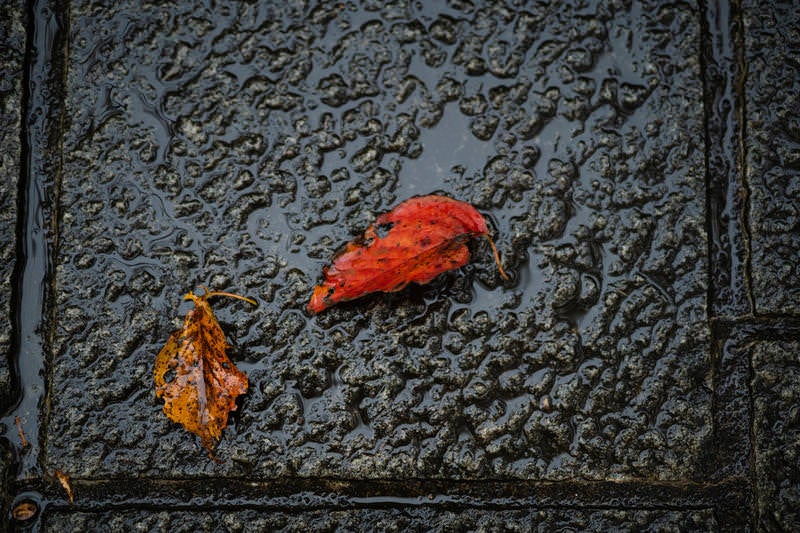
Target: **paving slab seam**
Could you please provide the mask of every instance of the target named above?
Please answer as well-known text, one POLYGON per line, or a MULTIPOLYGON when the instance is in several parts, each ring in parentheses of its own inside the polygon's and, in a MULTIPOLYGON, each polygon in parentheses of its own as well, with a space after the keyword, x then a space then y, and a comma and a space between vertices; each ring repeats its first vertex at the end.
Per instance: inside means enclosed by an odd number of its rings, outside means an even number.
POLYGON ((389 483, 333 482, 326 484, 324 480, 308 480, 304 483, 279 482, 273 483, 249 483, 248 491, 236 490, 237 483, 217 483, 206 491, 196 483, 149 483, 133 488, 130 482, 118 483, 72 480, 73 493, 80 496, 73 505, 69 503, 62 488, 54 485, 48 488, 48 506, 97 511, 110 509, 152 506, 159 508, 192 509, 199 508, 230 509, 247 508, 262 509, 285 508, 301 509, 339 507, 345 508, 381 505, 446 505, 476 508, 526 508, 530 507, 577 508, 679 509, 683 508, 734 507, 740 505, 747 491, 747 483, 743 478, 712 483, 687 483, 655 484, 629 482, 611 484, 602 482, 581 484, 571 482, 530 484, 526 487, 513 486, 507 483, 439 484, 434 485, 421 483, 404 491, 390 488, 389 483))
POLYGON ((741 219, 740 229, 744 245, 744 287, 751 313, 755 314, 756 307, 752 278, 752 256, 750 227, 750 211, 751 187, 746 167, 747 145, 747 134, 746 123, 747 111, 745 85, 747 77, 747 72, 745 42, 745 28, 741 0, 731 0, 731 4, 734 14, 732 26, 738 72, 736 77, 734 78, 736 101, 733 111, 737 116, 738 135, 737 166, 742 188, 741 199, 742 203, 739 215, 741 219))
POLYGON ((709 303, 713 305, 718 288, 715 284, 715 271, 718 267, 715 260, 715 248, 721 245, 717 234, 714 230, 715 222, 714 217, 713 180, 711 168, 711 123, 714 112, 713 108, 712 85, 709 79, 709 64, 713 57, 715 51, 711 43, 710 24, 709 20, 714 18, 713 8, 706 1, 700 1, 700 11, 706 15, 700 18, 701 22, 701 49, 705 52, 700 54, 700 68, 703 75, 704 108, 703 125, 706 149, 704 155, 706 190, 706 232, 708 236, 707 251, 709 259, 708 264, 708 275, 710 281, 707 288, 707 298, 709 303))
MULTIPOLYGON (((48 347, 49 359, 45 364, 46 371, 42 413, 43 428, 47 428, 51 418, 52 397, 54 393, 54 367, 53 363, 58 321, 58 309, 56 304, 58 297, 58 291, 55 261, 57 256, 60 238, 61 202, 61 190, 63 178, 63 132, 66 126, 66 110, 62 97, 53 111, 57 115, 46 128, 54 137, 47 142, 57 155, 52 162, 50 178, 51 203, 45 207, 51 223, 48 244, 48 258, 54 258, 47 263, 48 288, 50 293, 46 295, 46 323, 48 327, 43 334, 48 347)), ((68 41, 69 29, 68 2, 59 0, 39 0, 33 7, 38 10, 37 17, 50 27, 52 32, 52 46, 48 60, 49 66, 52 70, 44 91, 65 94, 68 65, 68 41)), ((41 464, 46 466, 47 434, 42 436, 41 464)))
MULTIPOLYGON (((800 338, 800 321, 793 317, 784 317, 772 319, 761 317, 746 317, 736 320, 720 320, 713 324, 712 334, 721 344, 718 367, 725 366, 728 378, 722 381, 722 390, 717 392, 727 404, 728 416, 721 416, 719 425, 727 435, 720 441, 725 445, 717 453, 727 456, 735 471, 741 471, 741 466, 745 467, 749 492, 746 498, 750 524, 758 524, 760 529, 771 530, 781 520, 785 520, 783 528, 792 520, 787 511, 791 506, 791 488, 784 494, 776 489, 777 482, 771 481, 778 472, 789 478, 796 465, 792 442, 796 429, 791 415, 786 415, 780 404, 791 403, 791 396, 784 398, 782 394, 791 394, 787 388, 781 389, 781 383, 790 383, 797 374, 796 366, 775 361, 798 361, 789 354, 800 338), (769 509, 779 509, 784 504, 784 518, 772 517, 777 522, 767 525, 763 520, 770 520, 769 509), (740 419, 737 425, 725 420, 740 419), (747 453, 745 458, 740 457, 740 453, 747 453)), ((716 406, 714 411, 726 411, 716 406)))
POLYGON ((52 97, 59 94, 64 72, 62 58, 66 39, 62 31, 64 14, 56 5, 44 1, 28 5, 28 20, 23 95, 22 150, 21 173, 19 185, 18 269, 15 275, 15 336, 19 341, 12 355, 17 372, 17 380, 24 384, 18 387, 19 394, 13 408, 4 416, 5 438, 14 447, 16 478, 36 485, 41 477, 44 439, 39 422, 46 424, 46 409, 51 370, 46 361, 55 331, 54 285, 52 273, 58 222, 56 214, 57 186, 61 157, 60 153, 53 155, 53 138, 63 125, 63 107, 53 104, 52 97), (23 430, 28 446, 20 444, 23 430), (15 425, 18 416, 21 422, 21 430, 15 425))
POLYGON ((100 513, 115 511, 149 511, 153 512, 170 511, 198 512, 209 511, 256 511, 260 512, 305 511, 327 510, 328 511, 365 509, 424 508, 443 510, 473 510, 496 511, 541 510, 580 510, 585 511, 598 510, 621 511, 685 511, 712 510, 720 508, 714 504, 642 505, 629 506, 625 505, 542 505, 534 501, 530 502, 487 504, 476 505, 471 502, 419 502, 399 500, 352 500, 344 503, 309 505, 294 505, 290 502, 276 502, 264 504, 220 505, 213 506, 204 504, 159 505, 150 501, 143 501, 125 505, 94 506, 72 505, 64 501, 49 503, 42 507, 44 512, 77 512, 100 513))
POLYGON ((21 386, 16 358, 19 354, 21 339, 21 327, 19 313, 22 297, 20 280, 24 272, 25 264, 23 260, 25 249, 27 197, 29 178, 29 165, 27 115, 25 111, 28 107, 29 93, 26 89, 29 85, 30 73, 28 67, 28 59, 31 53, 31 32, 32 18, 30 10, 26 10, 26 36, 20 95, 20 114, 22 118, 18 133, 20 145, 19 173, 17 177, 17 185, 15 237, 16 244, 14 269, 11 280, 10 306, 11 314, 9 321, 11 328, 10 336, 11 342, 9 356, 11 360, 11 396, 9 404, 0 406, 4 412, 13 408, 19 400, 21 393, 21 386))
MULTIPOLYGON (((21 0, 12 0, 3 3, 3 16, 0 20, 0 147, 0 231, 0 309, 0 386, 0 414, 4 414, 16 403, 20 388, 13 356, 18 350, 20 343, 17 313, 18 288, 16 282, 21 263, 17 260, 20 249, 20 217, 23 200, 19 195, 22 187, 20 177, 24 175, 22 152, 25 142, 24 129, 24 71, 27 41, 25 2, 21 0)), ((13 451, 11 444, 0 438, 0 506, 5 508, 11 496, 4 489, 7 480, 14 476, 13 451)), ((12 420, 2 420, 0 432, 4 432, 12 420)))
POLYGON ((752 315, 753 316, 730 317, 712 317, 710 321, 712 332, 715 338, 724 340, 731 337, 736 329, 750 336, 761 338, 767 338, 771 336, 788 334, 790 336, 800 335, 800 317, 789 315, 776 315, 772 316, 752 315))
POLYGON ((11 445, 14 458, 13 475, 19 478, 38 478, 37 467, 40 442, 38 408, 46 387, 38 376, 44 366, 45 350, 38 336, 43 329, 45 308, 44 293, 50 289, 45 279, 47 265, 42 256, 47 256, 46 224, 42 202, 44 191, 43 175, 33 178, 37 149, 42 147, 36 136, 45 128, 46 109, 38 108, 39 115, 34 113, 34 106, 42 103, 33 92, 41 87, 40 78, 47 67, 48 56, 36 38, 41 35, 41 28, 37 31, 38 18, 32 5, 26 3, 26 33, 24 63, 21 70, 22 84, 20 99, 22 119, 19 132, 21 141, 20 170, 17 187, 16 262, 12 283, 11 302, 13 315, 11 336, 13 340, 11 354, 15 398, 2 418, 6 441, 11 445), (29 447, 22 447, 20 431, 25 432, 29 447), (21 421, 19 428, 16 423, 18 417, 21 421))
MULTIPOLYGON (((745 352, 733 348, 730 339, 739 339, 743 329, 755 334, 765 324, 754 316, 755 305, 750 276, 749 199, 749 185, 745 171, 745 159, 744 26, 741 5, 735 0, 731 2, 705 2, 701 3, 702 23, 701 38, 705 103, 704 129, 706 137, 707 230, 709 238, 709 325, 712 337, 713 383, 713 403, 715 443, 709 450, 709 475, 740 475, 749 492, 754 485, 753 457, 754 447, 751 380, 753 375, 752 362, 745 352), (741 425, 732 420, 745 417, 746 438, 742 436, 741 425)), ((733 520, 723 512, 717 511, 718 519, 738 528, 743 520, 754 524, 755 508, 753 499, 746 491, 735 513, 741 520, 733 520)))
POLYGON ((743 117, 738 111, 738 102, 742 97, 738 81, 741 76, 739 60, 741 41, 741 15, 737 7, 728 2, 702 2, 700 12, 706 16, 701 16, 701 56, 704 97, 704 131, 705 135, 707 234, 709 238, 709 307, 711 316, 735 316, 752 312, 752 304, 745 278, 744 256, 747 248, 742 235, 742 208, 739 188, 742 180, 744 158, 741 153, 741 124, 743 117))

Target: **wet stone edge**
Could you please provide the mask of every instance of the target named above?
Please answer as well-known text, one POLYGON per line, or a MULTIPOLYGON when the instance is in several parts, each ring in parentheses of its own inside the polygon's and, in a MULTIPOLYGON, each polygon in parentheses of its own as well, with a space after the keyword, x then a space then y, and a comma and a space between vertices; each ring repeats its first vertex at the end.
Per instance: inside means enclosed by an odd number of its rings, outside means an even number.
POLYGON ((747 186, 743 172, 744 164, 744 96, 742 86, 744 76, 742 58, 744 44, 742 14, 737 3, 705 1, 702 25, 702 48, 705 118, 707 189, 707 232, 709 239, 710 286, 709 297, 711 315, 733 317, 752 314, 752 297, 745 267, 749 242, 747 227, 747 186))
MULTIPOLYGON (((27 18, 24 2, 17 0, 4 5, 4 16, 0 23, 0 48, 2 52, 0 60, 0 144, 3 148, 0 156, 0 225, 3 229, 0 240, 0 309, 4 322, 0 336, 0 408, 4 416, 13 405, 19 393, 19 386, 14 369, 14 358, 18 350, 19 341, 16 312, 18 295, 16 279, 19 271, 19 234, 21 178, 23 173, 23 134, 26 39, 27 18)), ((7 527, 6 518, 12 497, 9 485, 15 471, 14 459, 8 437, 15 429, 12 417, 6 416, 3 422, 6 438, 0 444, 0 504, 4 512, 0 520, 0 527, 7 527)))
POLYGON ((77 496, 74 506, 70 504, 63 490, 54 483, 50 488, 54 496, 48 502, 45 514, 71 511, 97 513, 119 510, 134 510, 145 506, 154 510, 244 510, 302 512, 314 509, 349 509, 383 507, 414 508, 425 507, 509 510, 558 508, 569 509, 603 508, 625 510, 671 509, 678 510, 717 509, 721 515, 729 515, 734 523, 741 523, 744 518, 737 510, 742 508, 746 487, 739 481, 709 485, 698 483, 672 483, 646 484, 639 482, 554 482, 516 483, 492 481, 480 482, 458 482, 429 480, 409 481, 353 481, 328 479, 290 478, 284 480, 243 485, 230 480, 161 480, 143 480, 135 485, 117 480, 99 481, 75 481, 72 488, 77 496))
POLYGON ((13 383, 11 359, 16 341, 13 337, 15 318, 14 314, 15 300, 15 272, 18 267, 16 259, 18 245, 17 241, 19 210, 19 195, 22 155, 21 131, 24 81, 23 76, 25 49, 25 16, 23 3, 18 1, 7 8, 7 18, 0 23, 0 46, 4 51, 0 60, 0 144, 3 148, 0 154, 0 187, 2 194, 0 201, 0 224, 4 229, 0 237, 0 312, 6 321, 0 333, 0 351, 4 355, 0 361, 0 408, 4 411, 13 404, 16 387, 13 383))
MULTIPOLYGON (((17 134, 20 141, 16 182, 16 229, 14 233, 15 263, 12 285, 11 318, 13 343, 7 357, 13 369, 12 398, 4 406, 2 443, 9 448, 4 451, 3 463, 7 468, 1 480, 0 494, 3 506, 0 528, 7 530, 14 510, 20 502, 28 502, 35 511, 44 508, 46 482, 42 473, 40 429, 46 427, 46 395, 49 389, 48 356, 54 321, 52 257, 57 243, 57 204, 61 159, 59 150, 63 115, 64 52, 66 44, 66 6, 57 0, 40 0, 32 3, 20 2, 20 8, 23 54, 19 72, 20 82, 19 106, 20 120, 17 134)), ((28 525, 14 522, 15 526, 28 525)))

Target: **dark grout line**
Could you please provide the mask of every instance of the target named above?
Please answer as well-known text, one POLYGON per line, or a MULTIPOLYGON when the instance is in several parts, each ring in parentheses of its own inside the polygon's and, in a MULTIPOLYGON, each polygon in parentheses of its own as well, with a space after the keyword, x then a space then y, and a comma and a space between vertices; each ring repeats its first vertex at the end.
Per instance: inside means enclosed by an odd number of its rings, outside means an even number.
MULTIPOLYGON (((23 378, 26 374, 23 353, 32 341, 29 336, 37 330, 29 324, 31 310, 35 315, 36 307, 31 309, 25 300, 27 296, 25 280, 29 278, 32 265, 30 235, 33 215, 30 205, 36 192, 31 175, 33 151, 31 144, 31 103, 33 99, 31 88, 36 24, 32 2, 26 2, 23 8, 25 35, 25 47, 22 61, 19 108, 20 118, 18 135, 20 147, 17 182, 15 248, 14 252, 15 262, 11 278, 10 308, 11 342, 8 356, 11 381, 9 404, 4 406, 0 426, 6 429, 0 437, 0 445, 10 451, 10 463, 6 465, 5 477, 0 481, 0 500, 4 513, 0 520, 0 527, 9 527, 7 511, 16 492, 12 490, 13 480, 27 476, 29 471, 22 463, 27 454, 39 455, 38 397, 33 401, 27 398, 23 378), (26 408, 32 408, 32 416, 25 416, 26 408)), ((34 318, 37 326, 40 322, 34 318)))
MULTIPOLYGON (((46 473, 46 430, 49 426, 51 415, 51 395, 53 391, 54 360, 55 356, 52 348, 55 344, 56 326, 58 322, 57 311, 56 259, 59 242, 60 230, 59 224, 61 211, 59 207, 63 172, 63 143, 67 117, 63 97, 59 97, 57 104, 53 101, 49 104, 54 107, 58 116, 48 120, 46 147, 56 154, 52 159, 52 175, 44 179, 52 179, 51 188, 51 202, 49 206, 50 239, 45 242, 49 247, 48 262, 46 275, 48 279, 47 286, 48 292, 45 296, 45 321, 49 327, 42 335, 50 357, 45 362, 46 373, 44 377, 43 406, 40 420, 43 434, 39 437, 42 444, 39 460, 42 472, 46 473)), ((65 95, 67 79, 69 20, 69 0, 39 0, 37 16, 42 19, 49 14, 57 29, 53 38, 53 46, 47 61, 51 70, 47 83, 49 92, 58 95, 65 95)))
POLYGON ((23 324, 21 318, 23 303, 22 281, 26 270, 28 205, 30 181, 30 155, 28 117, 31 57, 33 53, 33 19, 31 5, 25 4, 22 15, 25 32, 25 40, 22 61, 19 103, 19 166, 17 178, 14 265, 10 281, 10 295, 8 323, 11 327, 9 352, 7 354, 10 376, 10 390, 7 397, 8 403, 1 406, 3 415, 0 424, 5 430, 0 437, 0 447, 3 451, 0 461, 10 461, 4 467, 6 474, 0 483, 0 502, 3 506, 3 514, 0 518, 0 528, 10 528, 8 507, 14 493, 10 490, 11 479, 19 474, 19 459, 24 447, 22 423, 17 412, 23 397, 23 389, 19 362, 23 344, 23 324))
POLYGON ((706 229, 708 237, 709 277, 708 300, 713 316, 721 314, 734 316, 752 314, 751 296, 748 292, 745 268, 746 243, 743 232, 741 185, 743 165, 741 154, 741 117, 739 113, 739 55, 738 51, 735 8, 728 2, 717 2, 705 0, 700 7, 701 34, 700 55, 704 96, 704 118, 706 189, 706 229))
POLYGON ((61 158, 53 139, 60 138, 63 119, 61 101, 64 65, 61 60, 61 49, 66 43, 62 21, 65 15, 55 0, 41 0, 26 4, 26 48, 22 79, 21 155, 18 200, 17 257, 12 288, 13 330, 13 358, 16 400, 1 420, 5 430, 3 437, 13 451, 12 477, 40 484, 44 468, 43 461, 44 437, 42 430, 46 425, 47 396, 51 369, 47 361, 54 329, 55 291, 53 284, 53 241, 56 226, 57 184, 61 158), (14 420, 19 415, 29 446, 22 447, 14 420))
POLYGON ((716 298, 717 287, 715 287, 714 278, 715 268, 722 266, 715 263, 716 258, 714 252, 717 238, 715 232, 712 218, 714 214, 712 196, 713 189, 710 156, 711 144, 710 117, 713 113, 711 106, 713 102, 709 79, 709 59, 706 54, 712 55, 710 40, 711 39, 708 19, 713 16, 706 0, 701 0, 699 4, 700 34, 699 53, 703 90, 703 119, 704 141, 705 145, 704 156, 706 196, 705 201, 705 226, 707 242, 706 251, 708 258, 706 268, 708 279, 708 284, 706 291, 707 307, 713 309, 716 298))
MULTIPOLYGON (((32 332, 29 322, 39 323, 38 318, 29 316, 32 311, 34 315, 37 308, 36 302, 29 302, 33 295, 24 290, 25 281, 30 275, 32 249, 30 238, 32 223, 31 202, 36 202, 36 185, 32 183, 31 166, 32 151, 31 142, 31 73, 35 49, 34 40, 35 28, 34 11, 31 3, 26 3, 24 11, 25 23, 25 46, 21 78, 19 139, 20 137, 19 172, 17 186, 17 215, 16 226, 15 265, 11 281, 11 351, 9 355, 12 378, 13 399, 3 412, 3 425, 7 428, 3 437, 13 452, 14 462, 11 469, 14 475, 18 474, 20 455, 24 453, 23 446, 17 444, 21 439, 16 433, 15 424, 11 423, 23 409, 24 395, 22 360, 22 354, 28 343, 33 342, 29 337, 32 332)), ((38 447, 38 420, 25 420, 26 438, 31 446, 38 447), (36 426, 36 430, 31 430, 31 425, 36 426)))
MULTIPOLYGON (((711 31, 712 23, 719 18, 718 5, 704 0, 700 0, 698 7, 698 16, 700 23, 700 33, 699 54, 703 93, 703 116, 705 188, 705 226, 707 242, 706 250, 707 256, 706 272, 708 283, 706 290, 706 303, 708 326, 713 333, 713 315, 716 310, 718 296, 722 289, 723 282, 717 274, 719 270, 729 267, 721 262, 716 248, 723 248, 717 225, 719 219, 720 201, 713 197, 717 190, 716 177, 712 168, 712 151, 716 149, 712 142, 712 119, 718 118, 714 112, 716 86, 711 79, 712 74, 710 70, 718 52, 713 45, 711 31)), ((718 380, 720 375, 719 367, 721 358, 713 353, 719 343, 711 341, 711 385, 715 393, 711 395, 711 412, 716 413, 719 408, 718 380)), ((717 467, 714 450, 706 450, 708 468, 705 475, 717 467)), ((718 440, 718 429, 714 423, 714 449, 718 440)))
POLYGON ((736 54, 737 76, 735 80, 735 93, 736 99, 734 109, 737 119, 739 129, 738 134, 737 166, 741 177, 742 189, 741 207, 740 218, 742 235, 744 243, 744 287, 751 313, 756 314, 755 298, 752 282, 752 242, 750 228, 750 209, 751 189, 749 179, 749 175, 746 170, 747 140, 745 84, 747 77, 747 70, 745 52, 745 30, 741 0, 731 0, 733 40, 736 54))
POLYGON ((768 340, 790 338, 800 338, 800 317, 789 315, 761 315, 757 316, 727 317, 711 317, 712 334, 716 338, 722 340, 733 338, 735 332, 742 337, 758 340, 768 340))
POLYGON ((27 210, 30 179, 30 168, 29 159, 30 155, 28 117, 29 102, 30 72, 31 57, 33 53, 33 13, 30 5, 26 5, 25 14, 25 47, 22 68, 20 99, 20 126, 18 131, 20 147, 16 205, 15 264, 11 280, 11 299, 9 323, 12 325, 10 358, 12 377, 12 402, 7 406, 3 406, 5 415, 14 410, 21 398, 22 388, 18 361, 21 347, 22 327, 20 316, 20 310, 22 306, 22 291, 21 282, 26 266, 26 227, 28 216, 27 210))
POLYGON ((77 499, 71 505, 60 487, 52 487, 53 498, 44 505, 50 510, 97 512, 113 510, 237 510, 250 509, 266 511, 281 510, 292 512, 320 509, 342 510, 368 508, 424 507, 501 510, 558 508, 563 509, 695 510, 717 508, 732 511, 741 506, 747 492, 746 480, 734 479, 713 483, 660 482, 643 480, 620 482, 531 481, 383 480, 337 480, 325 478, 291 478, 255 483, 235 479, 217 480, 168 480, 134 483, 130 480, 71 481, 77 499))

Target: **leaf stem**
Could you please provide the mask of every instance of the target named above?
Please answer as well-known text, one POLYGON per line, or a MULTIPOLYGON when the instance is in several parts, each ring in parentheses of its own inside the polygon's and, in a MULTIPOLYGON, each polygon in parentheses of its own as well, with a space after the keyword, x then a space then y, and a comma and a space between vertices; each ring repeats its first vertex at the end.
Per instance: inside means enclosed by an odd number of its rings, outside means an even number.
MULTIPOLYGON (((204 295, 200 296, 200 298, 205 299, 212 297, 220 296, 224 296, 242 300, 252 305, 257 306, 257 302, 253 299, 243 296, 236 294, 223 291, 211 291, 204 285, 199 286, 205 291, 204 295)), ((188 294, 187 297, 191 297, 188 294)))
POLYGON ((500 274, 505 280, 509 280, 510 278, 504 270, 502 266, 499 254, 497 249, 493 241, 487 232, 484 236, 488 241, 492 249, 495 260, 500 274))

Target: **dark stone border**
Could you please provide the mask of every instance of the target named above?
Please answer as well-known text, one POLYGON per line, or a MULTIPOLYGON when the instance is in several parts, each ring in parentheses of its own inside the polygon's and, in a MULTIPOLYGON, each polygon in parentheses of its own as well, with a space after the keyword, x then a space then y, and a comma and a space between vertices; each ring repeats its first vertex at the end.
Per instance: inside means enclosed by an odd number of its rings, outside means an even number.
POLYGON ((11 405, 17 393, 14 386, 12 356, 17 340, 13 336, 15 317, 14 303, 15 299, 14 279, 17 266, 17 228, 20 204, 18 194, 22 157, 22 141, 21 137, 23 101, 26 15, 23 2, 9 2, 3 11, 4 19, 0 21, 0 147, 0 189, 2 193, 0 200, 0 226, 3 230, 0 234, 0 314, 3 318, 0 334, 0 409, 4 411, 11 405))
MULTIPOLYGON (((25 104, 24 95, 28 16, 24 1, 4 2, 0 22, 0 147, 0 229, 0 315, 3 319, 0 323, 0 412, 4 413, 11 408, 20 392, 15 373, 15 356, 18 346, 16 302, 19 297, 15 282, 19 271, 19 224, 21 217, 20 179, 23 174, 23 115, 25 104)), ((4 510, 9 507, 11 496, 7 488, 16 468, 9 444, 0 439, 0 503, 4 510)), ((4 427, 7 438, 15 428, 12 415, 4 419, 0 427, 4 427)), ((0 525, 4 525, 5 519, 0 517, 0 525)))
POLYGON ((742 192, 746 185, 743 173, 744 97, 741 91, 745 74, 742 70, 744 38, 740 9, 737 2, 728 3, 707 1, 704 7, 702 54, 704 75, 707 190, 707 231, 709 238, 709 253, 711 286, 709 295, 711 315, 717 317, 734 317, 752 314, 752 297, 746 273, 747 250, 749 245, 746 215, 748 194, 742 192))
POLYGON ((26 29, 24 63, 19 73, 21 92, 19 104, 21 119, 17 133, 21 141, 17 190, 16 264, 11 282, 12 289, 11 360, 14 397, 4 406, 4 416, 0 421, 3 431, 1 445, 10 448, 9 461, 4 461, 3 484, 0 493, 11 504, 5 503, 0 525, 7 529, 11 509, 18 498, 13 497, 33 487, 43 488, 40 451, 41 447, 39 429, 46 423, 47 365, 54 307, 50 258, 57 244, 57 215, 55 208, 60 176, 60 135, 63 110, 61 104, 64 73, 65 19, 62 2, 42 0, 31 5, 25 4, 26 29), (26 444, 22 446, 22 437, 15 422, 19 417, 26 444))

